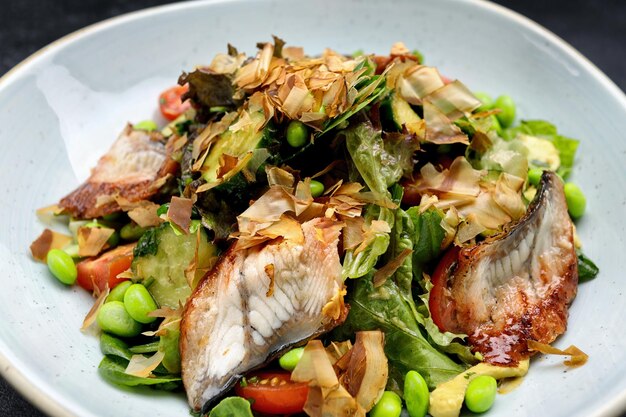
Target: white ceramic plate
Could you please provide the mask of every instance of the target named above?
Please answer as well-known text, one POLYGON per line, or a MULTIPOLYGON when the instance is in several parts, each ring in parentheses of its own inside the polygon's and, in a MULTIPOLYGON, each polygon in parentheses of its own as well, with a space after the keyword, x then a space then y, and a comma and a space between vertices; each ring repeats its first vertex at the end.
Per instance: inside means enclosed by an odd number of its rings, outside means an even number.
POLYGON ((512 393, 498 398, 489 416, 599 416, 620 414, 626 404, 626 308, 624 303, 626 259, 624 215, 626 211, 626 96, 597 69, 560 39, 528 20, 490 3, 475 1, 395 1, 393 5, 374 1, 276 1, 228 0, 176 4, 135 13, 101 23, 64 38, 32 56, 0 80, 0 167, 3 201, 0 208, 0 372, 29 399, 51 415, 92 416, 189 416, 184 396, 145 390, 138 393, 110 386, 99 378, 96 368, 101 358, 96 339, 77 330, 92 301, 83 290, 65 288, 50 277, 45 267, 30 260, 28 245, 43 230, 33 210, 54 202, 77 185, 127 122, 154 117, 157 92, 174 83, 181 71, 208 61, 229 42, 251 53, 256 42, 276 34, 310 52, 321 52, 326 45, 347 53, 361 48, 383 54, 398 39, 424 52, 428 64, 439 66, 444 74, 462 79, 471 88, 496 94, 507 93, 516 99, 522 118, 544 118, 557 124, 563 134, 582 139, 573 178, 588 195, 588 215, 577 225, 588 255, 598 263, 602 272, 595 281, 582 285, 571 309, 569 331, 556 342, 559 347, 575 344, 591 355, 587 366, 567 371, 556 358, 536 358, 523 385, 512 393))

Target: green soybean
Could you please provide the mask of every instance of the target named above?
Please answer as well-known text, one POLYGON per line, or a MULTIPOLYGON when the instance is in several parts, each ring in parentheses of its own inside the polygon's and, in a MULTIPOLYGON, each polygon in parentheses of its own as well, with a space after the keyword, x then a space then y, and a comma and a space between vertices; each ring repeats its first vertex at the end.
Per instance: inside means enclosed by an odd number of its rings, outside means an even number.
POLYGON ((303 355, 304 350, 303 346, 299 348, 296 348, 289 351, 280 357, 279 361, 279 365, 284 369, 288 371, 293 371, 303 355))
POLYGON ((496 379, 490 376, 482 375, 473 379, 468 386, 465 395, 465 404, 469 410, 475 413, 482 413, 490 409, 494 403, 497 389, 497 384, 496 379))
POLYGON ((287 128, 286 135, 287 141, 290 146, 298 148, 303 146, 307 141, 309 137, 308 127, 303 123, 296 120, 292 120, 289 124, 287 128))
POLYGON ((427 412, 429 404, 429 390, 426 382, 422 376, 418 372, 411 370, 406 374, 404 384, 404 398, 407 410, 410 417, 424 417, 427 412))
POLYGON ((47 265, 52 274, 61 282, 67 285, 73 285, 77 278, 77 268, 71 256, 65 252, 59 249, 51 249, 47 255, 47 265))
POLYGON ((150 132, 158 129, 158 127, 156 123, 152 120, 144 120, 133 125, 134 129, 139 130, 144 130, 150 132))
POLYGON ((114 301, 103 304, 98 313, 97 318, 97 323, 103 331, 122 337, 132 337, 136 336, 140 333, 142 328, 141 324, 133 319, 128 313, 123 303, 119 301, 114 301))
POLYGON ((132 285, 132 281, 123 281, 114 287, 110 292, 106 299, 106 302, 118 301, 123 302, 125 293, 128 288, 132 285))
POLYGON ((568 210, 573 219, 577 219, 583 216, 585 212, 586 206, 586 199, 582 191, 576 184, 572 183, 566 183, 564 186, 565 197, 567 202, 568 210))
POLYGON ((121 228, 119 234, 122 239, 127 240, 133 241, 137 240, 144 234, 147 229, 142 227, 138 225, 134 222, 130 222, 121 228))
POLYGON ((476 111, 481 112, 490 110, 493 108, 494 102, 493 98, 488 94, 484 92, 475 92, 473 93, 476 98, 482 102, 482 105, 476 109, 476 111))
POLYGON ((402 401, 400 397, 395 393, 391 391, 385 391, 380 399, 372 409, 369 414, 370 417, 400 417, 402 410, 402 401))
POLYGON ((515 104, 510 96, 506 95, 501 95, 495 100, 494 104, 494 108, 498 108, 502 111, 496 115, 496 116, 504 129, 512 125, 515 119, 516 109, 515 104))
POLYGON ((533 168, 528 171, 528 182, 534 186, 538 186, 540 182, 542 174, 543 174, 543 170, 539 168, 533 168))
POLYGON ((320 182, 315 180, 311 180, 310 186, 311 194, 314 197, 318 197, 322 195, 324 191, 324 185, 320 182))
POLYGON ((157 305, 145 286, 141 284, 132 284, 126 291, 124 295, 124 305, 129 315, 138 322, 146 324, 155 321, 157 318, 148 316, 149 313, 157 309, 157 305))

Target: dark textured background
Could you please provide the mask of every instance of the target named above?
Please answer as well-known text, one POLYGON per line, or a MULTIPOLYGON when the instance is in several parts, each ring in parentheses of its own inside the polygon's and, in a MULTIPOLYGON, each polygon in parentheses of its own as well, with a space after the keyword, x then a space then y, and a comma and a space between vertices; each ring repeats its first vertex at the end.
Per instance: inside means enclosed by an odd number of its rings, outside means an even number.
MULTIPOLYGON (((626 0, 499 0, 495 2, 517 11, 541 24, 567 41, 593 62, 613 80, 622 90, 626 90, 626 0)), ((53 1, 31 0, 3 0, 0 18, 0 76, 34 52, 51 42, 80 28, 107 18, 147 7, 168 3, 168 0, 63 0, 53 1)), ((0 376, 0 417, 44 417, 41 413, 21 397, 0 376)))

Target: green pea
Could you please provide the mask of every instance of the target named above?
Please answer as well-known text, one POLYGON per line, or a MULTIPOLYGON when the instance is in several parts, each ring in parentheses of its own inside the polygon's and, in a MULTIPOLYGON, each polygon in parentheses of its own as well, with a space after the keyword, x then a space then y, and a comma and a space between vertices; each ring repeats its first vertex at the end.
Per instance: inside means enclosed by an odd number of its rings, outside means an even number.
POLYGON ((494 104, 494 108, 498 108, 502 111, 496 115, 502 127, 506 128, 512 125, 515 118, 516 110, 515 104, 510 96, 506 95, 501 95, 495 100, 494 104))
POLYGON ((309 137, 308 128, 305 124, 297 120, 292 120, 289 124, 287 128, 286 135, 287 141, 290 146, 298 148, 303 146, 307 141, 309 137))
POLYGON ((288 371, 293 371, 303 355, 304 350, 303 346, 299 348, 296 348, 289 351, 280 357, 279 361, 279 365, 284 369, 288 371))
POLYGON ((132 281, 123 281, 114 287, 110 292, 106 299, 106 302, 118 301, 123 302, 125 293, 128 288, 132 285, 132 281))
POLYGON ((73 285, 77 278, 77 268, 71 256, 65 252, 59 249, 51 249, 47 255, 47 265, 52 274, 61 282, 67 285, 73 285))
POLYGON ((568 210, 573 219, 577 219, 583 216, 586 208, 586 199, 582 191, 578 186, 573 183, 566 183, 564 186, 565 197, 567 202, 568 210))
POLYGON ((372 409, 369 414, 370 417, 400 417, 402 410, 402 401, 400 397, 394 392, 390 391, 385 391, 379 401, 375 405, 372 409))
POLYGON ((123 303, 119 301, 112 301, 102 305, 97 316, 97 323, 103 331, 122 337, 132 337, 136 336, 140 333, 142 328, 141 324, 133 319, 127 312, 123 303))
POLYGON ((126 291, 124 295, 124 305, 130 316, 135 320, 141 323, 147 324, 156 320, 156 318, 147 315, 158 308, 156 303, 146 288, 146 287, 141 284, 132 284, 126 291))
POLYGON ((429 404, 429 390, 426 382, 422 376, 417 372, 412 370, 406 374, 404 384, 404 398, 407 410, 410 417, 424 417, 427 412, 429 404))
POLYGON ((318 197, 322 195, 324 191, 325 187, 324 186, 321 182, 315 180, 311 180, 310 186, 311 194, 314 197, 318 197))
POLYGON ((139 130, 144 130, 150 132, 158 129, 157 125, 154 121, 150 120, 144 120, 133 125, 134 129, 139 130))
POLYGON ((490 110, 493 108, 494 102, 493 98, 488 94, 484 92, 475 92, 473 93, 476 98, 482 102, 482 105, 476 109, 476 111, 481 112, 490 110))
POLYGON ((497 389, 497 384, 496 379, 490 376, 482 375, 473 379, 468 386, 465 395, 465 404, 469 410, 475 413, 482 413, 490 409, 494 403, 497 389))
POLYGON ((144 234, 147 229, 142 227, 138 225, 134 222, 130 222, 121 228, 119 234, 122 239, 127 240, 133 241, 137 240, 144 234))
POLYGON ((538 186, 540 182, 542 174, 543 174, 543 170, 539 168, 533 168, 528 171, 528 182, 534 186, 538 186))

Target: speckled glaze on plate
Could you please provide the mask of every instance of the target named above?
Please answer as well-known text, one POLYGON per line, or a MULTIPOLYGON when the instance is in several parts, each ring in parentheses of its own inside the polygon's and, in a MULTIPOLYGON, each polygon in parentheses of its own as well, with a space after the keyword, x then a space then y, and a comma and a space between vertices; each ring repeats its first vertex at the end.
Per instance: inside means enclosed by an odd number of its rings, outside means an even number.
POLYGON ((53 203, 77 185, 127 122, 154 117, 158 91, 174 83, 181 71, 207 62, 229 42, 250 53, 257 41, 270 40, 273 33, 311 52, 320 52, 327 46, 346 53, 359 49, 384 53, 398 39, 424 52, 427 64, 438 66, 445 75, 462 79, 471 89, 512 95, 523 118, 544 118, 556 124, 562 133, 582 140, 573 178, 588 195, 588 215, 577 225, 588 255, 600 265, 601 273, 595 281, 581 285, 570 313, 569 331, 555 343, 562 348, 574 343, 591 355, 587 366, 568 371, 557 358, 536 357, 523 384, 512 393, 499 397, 488 416, 616 416, 626 408, 626 335, 624 331, 626 250, 624 218, 626 203, 626 97, 606 76, 563 41, 521 16, 485 1, 401 0, 381 9, 380 1, 276 1, 228 0, 184 3, 151 9, 102 22, 61 39, 34 55, 0 79, 0 169, 4 202, 0 206, 0 318, 0 372, 30 400, 52 416, 166 417, 189 416, 184 395, 115 388, 100 379, 96 369, 101 358, 96 337, 79 332, 80 323, 93 302, 81 289, 64 287, 49 276, 45 267, 30 260, 28 246, 44 227, 35 216, 34 209, 53 203))

